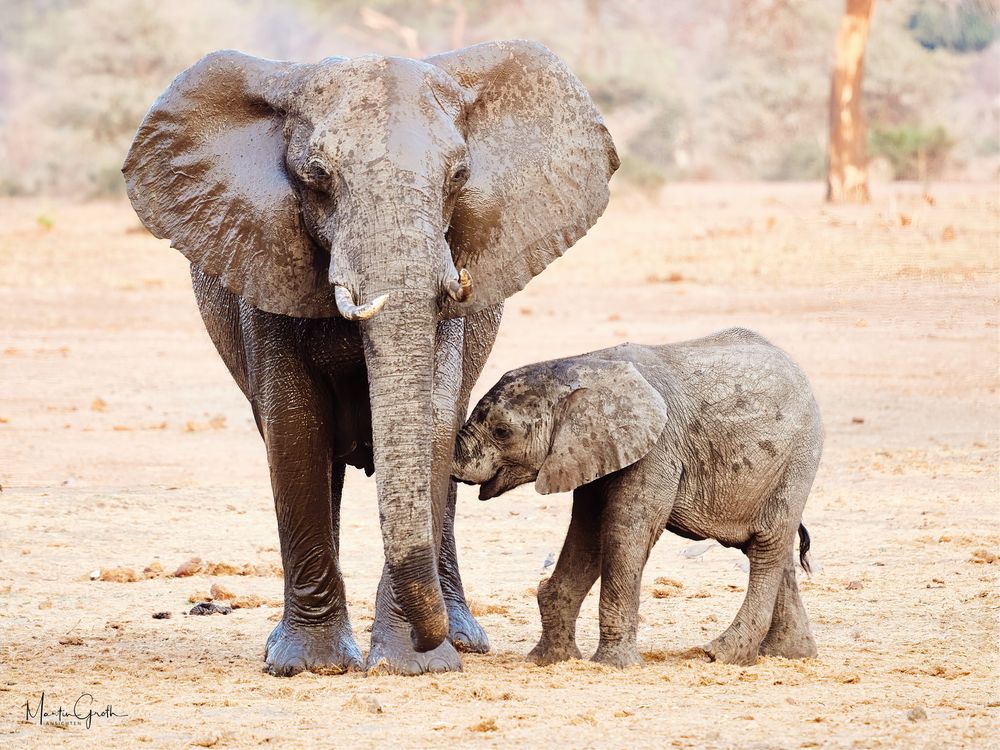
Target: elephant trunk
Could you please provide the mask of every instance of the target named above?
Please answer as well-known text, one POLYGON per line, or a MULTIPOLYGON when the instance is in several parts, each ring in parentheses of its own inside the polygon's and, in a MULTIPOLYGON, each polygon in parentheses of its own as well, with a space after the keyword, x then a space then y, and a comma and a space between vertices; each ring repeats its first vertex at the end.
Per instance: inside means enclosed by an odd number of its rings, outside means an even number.
POLYGON ((491 474, 486 470, 488 465, 481 446, 472 438, 468 434, 469 427, 461 429, 456 438, 454 460, 452 471, 452 476, 458 481, 469 483, 482 483, 491 478, 491 474))
POLYGON ((379 314, 361 323, 368 371, 373 433, 373 442, 380 516, 386 559, 395 598, 413 629, 413 647, 422 652, 436 648, 448 635, 448 619, 437 571, 437 543, 434 530, 431 488, 432 437, 432 394, 436 324, 435 299, 422 290, 406 287, 389 290, 389 301, 379 314))

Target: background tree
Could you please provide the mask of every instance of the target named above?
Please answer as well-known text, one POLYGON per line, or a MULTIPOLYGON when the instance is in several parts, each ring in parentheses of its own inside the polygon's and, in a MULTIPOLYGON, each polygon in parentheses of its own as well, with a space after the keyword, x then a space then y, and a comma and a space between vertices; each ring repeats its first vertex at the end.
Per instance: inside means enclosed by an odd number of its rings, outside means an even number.
MULTIPOLYGON (((696 3, 667 3, 644 0, 331 0, 170 0, 132 0, 123 14, 121 0, 0 0, 0 194, 122 195, 121 159, 147 106, 178 72, 212 49, 233 48, 269 58, 314 61, 330 55, 429 54, 496 38, 533 38, 549 46, 578 73, 598 103, 614 135, 623 163, 612 184, 655 193, 669 180, 824 180, 829 159, 832 44, 845 6, 826 0, 702 0, 696 3)), ((1000 171, 1000 55, 997 0, 895 0, 881 4, 864 51, 864 115, 871 179, 993 179, 1000 171)), ((862 149, 866 140, 860 132, 854 143, 862 149)))
POLYGON ((847 0, 845 12, 841 20, 836 43, 836 54, 830 90, 830 129, 828 151, 827 197, 829 201, 867 202, 869 198, 867 171, 867 132, 862 103, 862 90, 865 52, 874 0, 847 0))

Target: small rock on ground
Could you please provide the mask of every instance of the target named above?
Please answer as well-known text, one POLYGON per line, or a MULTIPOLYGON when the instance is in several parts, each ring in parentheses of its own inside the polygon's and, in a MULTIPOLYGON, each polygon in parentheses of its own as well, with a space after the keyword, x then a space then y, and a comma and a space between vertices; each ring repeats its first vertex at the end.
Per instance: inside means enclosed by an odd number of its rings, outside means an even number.
POLYGON ((189 615, 209 615, 218 614, 227 615, 232 612, 232 608, 228 605, 211 602, 200 602, 190 610, 189 615))

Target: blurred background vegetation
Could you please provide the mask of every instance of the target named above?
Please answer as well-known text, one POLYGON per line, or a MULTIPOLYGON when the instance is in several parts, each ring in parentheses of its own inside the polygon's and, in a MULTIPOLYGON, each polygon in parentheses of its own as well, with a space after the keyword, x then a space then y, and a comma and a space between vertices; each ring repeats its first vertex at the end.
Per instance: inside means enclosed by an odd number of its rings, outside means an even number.
MULTIPOLYGON (((0 195, 55 194, 85 198, 123 193, 120 162, 146 109, 177 73, 214 48, 234 48, 270 58, 314 61, 333 54, 354 55, 370 52, 420 56, 496 38, 534 38, 548 45, 581 76, 605 114, 623 160, 618 182, 653 191, 668 180, 811 180, 823 177, 832 57, 842 3, 835 0, 702 0, 693 3, 652 0, 289 0, 282 2, 251 0, 0 0, 0 195)), ((869 123, 869 149, 874 179, 994 179, 1000 165, 1000 49, 996 0, 881 0, 875 6, 866 58, 864 103, 869 123)))

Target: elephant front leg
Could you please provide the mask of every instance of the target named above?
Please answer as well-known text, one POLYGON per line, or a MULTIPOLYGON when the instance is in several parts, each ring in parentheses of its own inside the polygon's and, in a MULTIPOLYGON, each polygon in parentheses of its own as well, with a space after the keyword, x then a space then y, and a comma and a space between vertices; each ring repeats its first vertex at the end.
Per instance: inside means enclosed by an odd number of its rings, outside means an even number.
POLYGON ((603 515, 601 588, 599 608, 600 640, 592 660, 620 668, 643 663, 637 647, 637 635, 642 574, 651 550, 665 527, 672 508, 680 477, 680 463, 669 456, 648 456, 607 481, 607 506, 603 515))
POLYGON ((335 513, 338 517, 344 470, 343 465, 331 463, 322 425, 303 415, 316 412, 296 411, 298 424, 291 424, 281 417, 263 420, 262 429, 267 446, 277 518, 284 575, 284 611, 282 619, 267 639, 264 671, 277 676, 290 676, 306 670, 321 673, 340 673, 361 667, 361 655, 354 640, 346 606, 345 588, 339 567, 335 513))
POLYGON ((552 577, 539 584, 537 597, 542 623, 542 633, 538 643, 527 656, 528 660, 540 665, 546 665, 565 660, 582 658, 575 639, 576 623, 582 603, 600 573, 601 561, 601 517, 604 504, 603 495, 591 485, 578 488, 574 491, 571 522, 552 577))
MULTIPOLYGON (((485 634, 469 612, 459 588, 461 608, 457 605, 454 590, 450 592, 442 574, 442 587, 449 615, 449 638, 429 652, 417 652, 412 646, 411 629, 395 599, 387 565, 379 582, 375 607, 375 618, 372 629, 371 646, 366 665, 369 672, 377 673, 383 671, 394 674, 414 675, 431 672, 462 671, 462 663, 456 647, 461 648, 453 637, 457 622, 474 633, 465 620, 456 620, 456 611, 460 614, 463 609, 485 640, 485 634)), ((447 564, 441 558, 440 564, 443 568, 447 564)), ((445 553, 442 548, 439 556, 444 557, 445 553)), ((457 579, 457 567, 454 571, 457 579)))
MULTIPOLYGON (((442 321, 438 327, 436 343, 433 400, 431 491, 434 532, 437 548, 439 567, 445 565, 444 559, 447 554, 454 555, 453 538, 450 554, 441 549, 448 510, 455 435, 457 431, 457 406, 462 374, 463 323, 461 319, 442 321)), ((450 639, 428 652, 418 652, 413 647, 410 625, 405 619, 394 595, 387 566, 379 583, 367 668, 371 671, 383 670, 399 674, 418 674, 427 672, 460 671, 462 667, 460 656, 450 639)), ((450 636, 456 626, 455 612, 460 614, 463 608, 469 619, 478 626, 465 604, 459 581, 458 597, 462 607, 457 606, 454 588, 449 597, 449 585, 442 579, 442 588, 449 614, 450 636)))
POLYGON ((460 656, 450 641, 446 639, 436 648, 426 652, 418 652, 413 647, 410 626, 397 603, 393 592, 388 566, 383 569, 376 596, 375 615, 371 637, 371 645, 366 666, 369 673, 381 673, 412 675, 433 672, 462 671, 460 656))
MULTIPOLYGON (((468 605, 460 574, 454 528, 457 490, 456 482, 450 481, 445 511, 439 568, 441 584, 449 616, 449 639, 459 652, 486 653, 490 650, 490 642, 485 631, 472 614, 468 605)), ((479 311, 465 318, 462 340, 461 373, 461 385, 455 414, 460 427, 466 416, 471 391, 479 377, 495 342, 503 312, 503 304, 479 311)))
POLYGON ((454 526, 457 489, 456 484, 452 481, 449 488, 444 520, 444 524, 439 567, 442 590, 449 615, 449 639, 458 651, 470 653, 487 653, 490 648, 490 642, 485 631, 472 614, 467 602, 459 571, 454 526))

